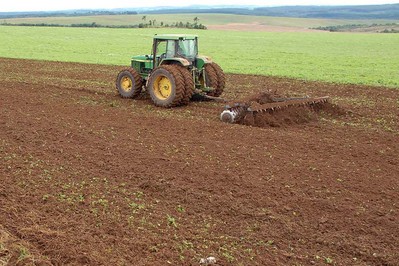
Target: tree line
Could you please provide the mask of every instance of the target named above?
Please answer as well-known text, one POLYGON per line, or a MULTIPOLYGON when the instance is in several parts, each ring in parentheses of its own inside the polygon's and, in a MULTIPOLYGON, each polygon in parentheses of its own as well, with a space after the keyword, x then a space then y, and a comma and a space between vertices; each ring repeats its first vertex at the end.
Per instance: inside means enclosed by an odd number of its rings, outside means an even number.
POLYGON ((380 27, 393 27, 395 28, 387 29, 387 28, 378 32, 385 33, 397 33, 399 32, 397 29, 393 29, 399 27, 399 23, 393 23, 379 24, 373 23, 375 24, 349 24, 341 25, 327 26, 323 26, 317 27, 312 29, 334 32, 344 32, 359 29, 365 28, 380 27))
POLYGON ((7 26, 28 26, 51 27, 75 27, 96 28, 177 28, 200 29, 207 29, 207 27, 199 22, 198 16, 193 19, 193 23, 179 21, 171 23, 165 23, 162 21, 159 22, 155 19, 147 19, 147 15, 142 17, 143 22, 138 24, 132 25, 105 25, 99 24, 95 22, 89 23, 60 24, 56 23, 9 23, 5 21, 2 23, 0 25, 7 26))
POLYGON ((159 22, 155 19, 148 19, 147 21, 147 17, 145 14, 142 18, 143 23, 138 24, 139 28, 155 28, 159 27, 174 28, 178 28, 199 29, 207 29, 207 27, 199 22, 200 19, 198 17, 194 17, 193 19, 193 23, 179 21, 171 23, 165 23, 162 21, 159 22))

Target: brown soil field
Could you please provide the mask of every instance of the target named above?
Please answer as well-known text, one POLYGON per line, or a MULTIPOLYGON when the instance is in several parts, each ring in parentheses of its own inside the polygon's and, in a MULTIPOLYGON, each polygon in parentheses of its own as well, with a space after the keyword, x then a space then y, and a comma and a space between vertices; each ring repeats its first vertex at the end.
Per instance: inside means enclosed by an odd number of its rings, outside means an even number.
POLYGON ((111 66, 12 59, 0 58, 0 265, 199 265, 200 259, 214 256, 218 265, 397 265, 399 261, 399 124, 399 89, 323 83, 273 77, 227 74, 226 99, 240 99, 265 90, 274 90, 283 95, 329 96, 345 113, 339 115, 321 111, 314 120, 289 121, 273 126, 255 127, 219 122, 219 116, 224 104, 213 102, 193 102, 184 107, 168 109, 154 107, 147 95, 135 100, 119 98, 114 83, 121 66, 111 66))

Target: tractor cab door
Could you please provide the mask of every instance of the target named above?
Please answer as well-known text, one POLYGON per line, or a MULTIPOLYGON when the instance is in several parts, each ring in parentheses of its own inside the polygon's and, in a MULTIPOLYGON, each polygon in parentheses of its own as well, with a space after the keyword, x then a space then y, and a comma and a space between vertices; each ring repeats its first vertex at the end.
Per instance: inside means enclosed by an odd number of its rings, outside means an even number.
POLYGON ((154 67, 160 66, 159 65, 163 58, 166 58, 166 51, 167 41, 165 40, 154 40, 153 55, 155 56, 153 57, 154 63, 154 67))
POLYGON ((167 58, 174 58, 175 56, 176 46, 176 42, 173 40, 156 40, 154 46, 155 51, 154 52, 154 66, 156 67, 160 65, 162 61, 163 60, 167 58))
POLYGON ((166 58, 174 58, 175 56, 176 46, 176 42, 174 40, 171 40, 167 41, 167 47, 166 54, 166 58))

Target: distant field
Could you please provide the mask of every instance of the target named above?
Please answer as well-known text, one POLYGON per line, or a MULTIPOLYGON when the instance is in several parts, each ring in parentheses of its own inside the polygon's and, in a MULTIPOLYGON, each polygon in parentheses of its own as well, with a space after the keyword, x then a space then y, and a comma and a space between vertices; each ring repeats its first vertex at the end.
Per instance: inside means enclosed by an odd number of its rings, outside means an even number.
POLYGON ((293 77, 308 80, 317 80, 344 83, 351 83, 399 87, 399 34, 356 34, 319 32, 305 33, 285 33, 197 30, 163 29, 117 29, 95 28, 58 28, 36 27, 16 27, 0 26, 0 34, 2 42, 0 49, 0 57, 40 59, 58 61, 67 61, 103 64, 128 65, 132 55, 150 53, 152 37, 155 33, 194 33, 200 35, 200 48, 201 54, 209 55, 224 68, 226 72, 293 77))
POLYGON ((373 20, 355 20, 333 19, 315 19, 275 17, 239 15, 223 14, 152 14, 150 15, 140 14, 138 15, 107 15, 91 16, 69 17, 47 17, 25 18, 4 19, 0 22, 5 23, 38 23, 61 24, 68 24, 90 23, 94 22, 103 25, 135 25, 144 22, 142 19, 145 15, 147 22, 150 20, 155 20, 158 25, 162 22, 170 24, 176 22, 192 22, 195 17, 200 18, 199 23, 207 25, 222 25, 234 23, 258 24, 272 26, 294 27, 303 28, 309 28, 321 26, 328 26, 348 24, 360 24, 375 23, 382 24, 399 22, 399 20, 381 20, 377 19, 373 20))

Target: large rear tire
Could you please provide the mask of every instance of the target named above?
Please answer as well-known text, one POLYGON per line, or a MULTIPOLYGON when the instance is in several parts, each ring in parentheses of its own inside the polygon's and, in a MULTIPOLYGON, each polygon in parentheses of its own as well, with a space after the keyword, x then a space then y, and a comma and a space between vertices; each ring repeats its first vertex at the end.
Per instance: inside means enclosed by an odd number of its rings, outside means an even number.
POLYGON ((183 98, 181 102, 182 105, 186 105, 189 104, 190 100, 194 93, 194 82, 192 73, 186 68, 182 66, 177 66, 184 80, 184 84, 185 90, 183 98))
POLYGON ((205 86, 208 87, 216 88, 218 84, 217 80, 217 76, 214 69, 211 65, 212 64, 206 64, 204 65, 205 77, 205 86))
POLYGON ((182 100, 185 95, 185 84, 184 79, 177 65, 164 65, 154 69, 149 78, 148 85, 147 89, 153 101, 156 106, 165 107, 172 107, 180 105, 182 100))
POLYGON ((216 97, 218 97, 223 93, 225 86, 225 75, 222 69, 219 65, 215 63, 211 63, 212 68, 213 67, 217 77, 218 83, 216 90, 214 93, 215 98, 216 97))
POLYGON ((215 63, 208 63, 210 64, 205 64, 204 69, 205 67, 205 78, 206 86, 208 87, 212 87, 214 90, 206 94, 210 95, 208 96, 218 97, 222 94, 225 87, 225 76, 223 71, 220 66, 215 63))
POLYGON ((143 82, 142 78, 141 77, 134 68, 128 68, 119 72, 119 73, 116 80, 116 87, 121 97, 126 98, 134 98, 138 97, 142 90, 143 82))

